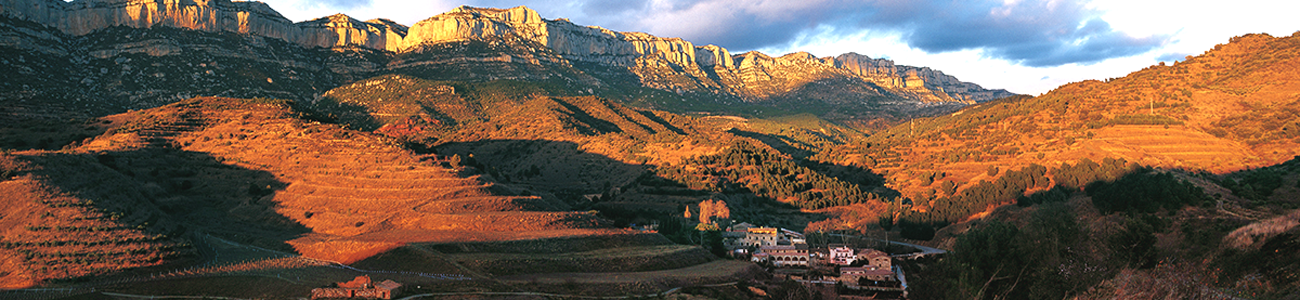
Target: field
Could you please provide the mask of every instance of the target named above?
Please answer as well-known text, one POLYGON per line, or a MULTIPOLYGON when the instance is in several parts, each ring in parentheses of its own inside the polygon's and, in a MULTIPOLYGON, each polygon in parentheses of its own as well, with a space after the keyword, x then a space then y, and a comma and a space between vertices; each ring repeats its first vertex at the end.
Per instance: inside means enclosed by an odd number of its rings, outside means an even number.
POLYGON ((540 290, 556 293, 584 295, 609 295, 636 294, 660 292, 674 287, 693 286, 731 282, 749 279, 764 271, 752 263, 726 260, 722 260, 678 269, 638 272, 555 273, 506 276, 498 278, 503 282, 528 287, 535 287, 540 290))

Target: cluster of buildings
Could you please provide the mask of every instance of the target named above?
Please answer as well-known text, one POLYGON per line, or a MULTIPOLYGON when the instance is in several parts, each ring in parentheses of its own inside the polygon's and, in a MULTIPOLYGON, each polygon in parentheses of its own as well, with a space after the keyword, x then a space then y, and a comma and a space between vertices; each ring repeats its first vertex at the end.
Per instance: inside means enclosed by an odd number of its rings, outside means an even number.
POLYGON ((722 233, 724 241, 724 245, 729 249, 736 250, 746 253, 751 249, 756 249, 764 246, 787 245, 806 244, 806 240, 803 234, 783 228, 761 227, 748 223, 743 222, 729 227, 722 233))
POLYGON ((402 285, 391 280, 385 280, 379 283, 373 283, 368 275, 357 276, 353 281, 337 283, 335 287, 316 288, 311 291, 311 299, 336 299, 359 298, 382 299, 392 299, 393 295, 398 292, 402 285))
POLYGON ((738 256, 747 256, 756 263, 769 264, 778 268, 796 268, 820 271, 811 274, 821 274, 815 278, 811 276, 798 276, 800 280, 819 283, 841 283, 851 287, 867 286, 884 287, 894 287, 898 285, 891 257, 885 252, 873 249, 855 248, 841 244, 832 244, 824 248, 809 247, 803 234, 782 228, 760 227, 745 222, 729 227, 723 234, 724 244, 738 256))

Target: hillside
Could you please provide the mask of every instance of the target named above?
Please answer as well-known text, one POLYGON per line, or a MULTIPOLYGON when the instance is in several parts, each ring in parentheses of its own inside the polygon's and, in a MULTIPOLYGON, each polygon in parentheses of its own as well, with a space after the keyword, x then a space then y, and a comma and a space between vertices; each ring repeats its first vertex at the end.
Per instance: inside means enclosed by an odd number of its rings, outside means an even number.
POLYGON ((850 203, 880 203, 881 195, 895 195, 870 173, 807 162, 804 158, 826 148, 863 139, 862 133, 809 115, 767 119, 709 116, 694 117, 630 107, 596 96, 548 96, 547 85, 503 80, 481 84, 431 81, 402 75, 385 75, 331 90, 308 108, 352 126, 399 138, 411 147, 461 159, 460 163, 486 178, 526 188, 529 193, 553 195, 578 208, 594 208, 620 224, 653 222, 678 223, 673 217, 707 199, 722 199, 739 206, 737 216, 751 221, 768 222, 796 229, 821 218, 799 209, 815 210, 850 203), (822 194, 823 184, 837 187, 834 193, 859 195, 852 200, 814 204, 809 200, 822 194), (762 168, 773 176, 746 178, 719 175, 738 168, 762 168), (765 157, 746 166, 722 158, 742 151, 765 157), (780 194, 767 193, 765 186, 790 186, 780 194))
MULTIPOLYGON (((1066 85, 1039 97, 1020 96, 976 105, 948 115, 915 120, 878 133, 861 143, 821 152, 814 159, 869 168, 886 175, 890 187, 901 191, 919 207, 934 207, 933 200, 974 188, 981 182, 994 183, 1013 171, 1038 165, 1056 169, 1064 163, 1073 165, 1085 158, 1097 163, 1107 159, 1118 159, 1146 166, 1221 174, 1232 171, 1275 165, 1298 155, 1296 128, 1300 128, 1300 101, 1293 96, 1300 88, 1295 76, 1300 60, 1293 54, 1300 50, 1300 37, 1272 37, 1264 35, 1247 35, 1171 66, 1159 65, 1106 81, 1087 81, 1066 85)), ((1003 196, 989 204, 1014 203, 1015 193, 1003 196)), ((985 210, 982 203, 971 214, 985 210)), ((1044 187, 1060 185, 1060 180, 1044 187)))
POLYGON ((110 268, 93 264, 99 260, 69 260, 48 268, 29 268, 26 273, 6 273, 6 281, 21 287, 49 278, 67 278, 155 264, 185 253, 174 239, 190 232, 201 232, 248 244, 300 253, 308 257, 343 262, 357 261, 407 243, 489 241, 592 234, 618 234, 619 230, 605 229, 604 221, 589 213, 564 211, 568 206, 553 199, 519 194, 520 190, 470 176, 462 176, 445 166, 447 157, 414 155, 383 136, 353 131, 304 119, 283 101, 198 98, 155 109, 105 117, 114 126, 105 134, 62 152, 17 152, 8 158, 6 185, 11 204, 33 208, 6 214, 5 222, 23 233, 5 234, 7 262, 41 263, 46 251, 76 258, 83 251, 105 252, 91 257, 120 262, 110 268), (49 230, 87 232, 86 236, 62 243, 68 236, 41 235, 49 230), (67 224, 44 222, 42 218, 66 215, 67 224), (44 248, 50 243, 69 246, 44 248))
POLYGON ((0 237, 0 264, 5 271, 0 272, 0 288, 10 289, 27 287, 51 279, 87 277, 114 273, 125 269, 158 266, 193 259, 196 253, 181 224, 155 206, 156 199, 149 188, 114 170, 112 158, 107 154, 100 155, 29 151, 10 153, 0 156, 3 172, 0 177, 0 205, 6 209, 0 220, 0 228, 5 228, 0 237))

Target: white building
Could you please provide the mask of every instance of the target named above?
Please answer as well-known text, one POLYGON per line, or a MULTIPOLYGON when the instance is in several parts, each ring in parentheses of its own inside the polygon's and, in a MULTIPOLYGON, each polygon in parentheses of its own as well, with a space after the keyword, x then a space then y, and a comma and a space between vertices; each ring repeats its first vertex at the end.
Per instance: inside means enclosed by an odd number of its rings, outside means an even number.
POLYGON ((854 249, 843 245, 832 245, 829 249, 829 263, 842 266, 847 266, 852 264, 858 259, 854 254, 854 249))

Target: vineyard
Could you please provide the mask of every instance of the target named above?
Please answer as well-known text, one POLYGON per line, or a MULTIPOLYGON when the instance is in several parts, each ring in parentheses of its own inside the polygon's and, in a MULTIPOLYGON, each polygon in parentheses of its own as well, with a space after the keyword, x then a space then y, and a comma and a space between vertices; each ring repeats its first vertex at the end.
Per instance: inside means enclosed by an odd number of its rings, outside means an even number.
POLYGON ((699 247, 666 245, 634 231, 607 228, 609 223, 593 212, 571 211, 568 203, 471 171, 460 156, 414 154, 393 138, 314 121, 314 116, 296 111, 288 101, 198 98, 154 109, 105 117, 112 124, 105 135, 74 144, 63 152, 29 151, 4 156, 7 179, 1 186, 17 198, 7 200, 33 209, 4 219, 14 233, 6 233, 0 247, 6 265, 26 271, 4 274, 5 286, 20 287, 85 277, 97 285, 120 285, 120 292, 150 294, 150 286, 134 283, 161 282, 179 287, 207 285, 223 286, 249 278, 272 277, 287 284, 282 288, 261 291, 270 295, 343 280, 358 274, 381 274, 431 286, 451 286, 440 282, 479 279, 456 289, 488 291, 505 288, 489 278, 498 274, 531 274, 555 268, 577 272, 650 271, 689 267, 713 261, 713 256, 699 247), (519 241, 576 246, 565 238, 574 237, 596 247, 538 254, 507 253, 445 254, 420 249, 446 243, 508 243, 519 241), (393 258, 407 257, 420 252, 421 267, 390 263, 393 258))

